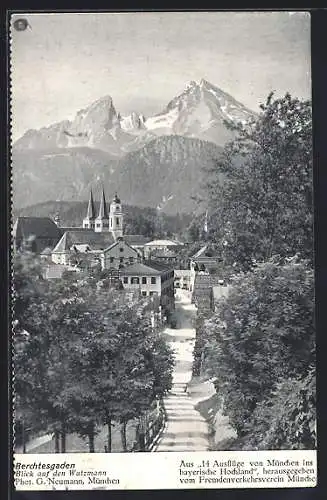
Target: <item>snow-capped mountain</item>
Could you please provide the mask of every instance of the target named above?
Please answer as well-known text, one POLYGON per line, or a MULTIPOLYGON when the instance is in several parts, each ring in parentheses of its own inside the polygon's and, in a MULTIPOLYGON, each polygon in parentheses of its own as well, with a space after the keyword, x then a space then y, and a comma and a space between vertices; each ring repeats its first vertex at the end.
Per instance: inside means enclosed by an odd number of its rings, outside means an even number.
MULTIPOLYGON (((23 135, 15 144, 15 148, 20 150, 25 149, 65 148, 82 147, 86 147, 98 149, 111 153, 113 155, 120 156, 129 150, 129 144, 135 141, 135 131, 140 133, 144 118, 133 113, 128 117, 122 118, 115 108, 111 96, 105 96, 94 102, 86 108, 78 111, 73 121, 67 120, 39 130, 30 130, 23 135)), ((134 149, 132 145, 130 149, 134 149)))
POLYGON ((139 133, 140 130, 145 130, 145 119, 144 115, 140 115, 134 111, 129 115, 124 117, 119 116, 120 124, 121 128, 125 131, 131 133, 139 133))
POLYGON ((16 149, 34 149, 88 147, 104 150, 115 156, 122 156, 127 153, 138 149, 157 137, 168 135, 177 135, 208 140, 222 147, 231 137, 231 131, 226 128, 225 121, 232 122, 246 121, 256 115, 225 92, 205 80, 201 80, 198 84, 193 81, 188 84, 183 92, 172 100, 161 113, 146 119, 143 115, 133 111, 129 116, 122 116, 116 110, 111 96, 106 96, 99 99, 86 108, 78 111, 73 121, 66 120, 38 130, 28 130, 15 144, 16 149))
POLYGON ((228 94, 217 87, 203 79, 198 83, 191 81, 180 95, 174 98, 161 113, 153 117, 148 118, 145 123, 147 129, 158 135, 173 134, 199 138, 209 140, 219 145, 224 145, 227 140, 231 138, 231 133, 225 126, 225 121, 235 123, 240 122, 244 123, 256 115, 228 94))
POLYGON ((226 126, 226 122, 244 122, 256 115, 225 92, 202 79, 199 83, 190 82, 181 94, 171 100, 161 113, 147 118, 135 111, 124 117, 116 109, 111 96, 105 96, 78 112, 72 121, 66 120, 38 130, 29 130, 13 145, 12 160, 13 164, 14 206, 19 207, 58 198, 63 201, 87 199, 90 186, 102 182, 119 192, 123 199, 135 205, 154 207, 167 213, 185 212, 190 213, 200 208, 193 198, 198 193, 206 171, 214 165, 223 145, 232 138, 233 132, 226 126))

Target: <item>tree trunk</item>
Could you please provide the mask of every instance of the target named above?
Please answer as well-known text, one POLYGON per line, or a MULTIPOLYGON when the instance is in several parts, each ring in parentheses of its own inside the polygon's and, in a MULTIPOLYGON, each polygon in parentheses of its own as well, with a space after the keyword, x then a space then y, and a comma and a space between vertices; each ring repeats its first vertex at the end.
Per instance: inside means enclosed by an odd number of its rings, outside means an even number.
POLYGON ((66 453, 66 432, 65 425, 66 424, 62 423, 61 434, 60 432, 61 444, 61 453, 66 453))
POLYGON ((22 424, 22 438, 23 450, 23 454, 27 453, 26 452, 26 439, 25 424, 23 419, 22 424))
POLYGON ((121 434, 121 438, 122 444, 123 452, 127 452, 127 445, 126 432, 126 428, 127 422, 125 421, 123 421, 121 425, 121 431, 120 429, 121 434))
POLYGON ((56 430, 54 434, 55 446, 55 453, 60 453, 60 446, 59 431, 56 430))
POLYGON ((112 418, 108 417, 107 422, 108 433, 107 438, 107 445, 108 453, 111 453, 112 449, 112 434, 111 419, 112 418))
POLYGON ((88 436, 89 442, 89 451, 90 453, 94 453, 95 452, 94 439, 94 429, 93 429, 89 432, 88 436))

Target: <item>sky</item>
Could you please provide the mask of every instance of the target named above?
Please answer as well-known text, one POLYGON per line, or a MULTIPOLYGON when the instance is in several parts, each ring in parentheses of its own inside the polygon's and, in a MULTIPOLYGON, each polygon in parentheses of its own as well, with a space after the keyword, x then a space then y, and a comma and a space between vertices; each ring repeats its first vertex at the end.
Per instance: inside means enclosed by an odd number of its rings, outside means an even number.
POLYGON ((73 119, 78 111, 103 96, 110 95, 117 110, 124 115, 134 110, 147 116, 160 112, 172 98, 181 93, 189 81, 205 79, 228 93, 255 112, 271 90, 282 96, 287 90, 294 96, 306 99, 311 97, 310 41, 310 18, 307 12, 136 12, 130 13, 69 13, 15 14, 12 19, 25 18, 30 26, 24 31, 11 30, 12 133, 14 141, 29 129, 37 129, 65 119, 73 119))

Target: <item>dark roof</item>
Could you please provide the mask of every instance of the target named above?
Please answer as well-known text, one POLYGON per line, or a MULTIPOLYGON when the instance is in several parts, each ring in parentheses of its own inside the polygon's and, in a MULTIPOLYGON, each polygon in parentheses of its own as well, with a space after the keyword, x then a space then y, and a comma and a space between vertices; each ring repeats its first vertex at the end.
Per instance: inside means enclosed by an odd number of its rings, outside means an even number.
POLYGON ((91 189, 90 194, 88 205, 87 213, 86 217, 90 219, 94 219, 95 217, 95 208, 94 203, 92 190, 91 189))
POLYGON ((100 202, 99 213, 97 219, 101 219, 101 220, 105 219, 109 219, 107 205, 105 197, 104 189, 103 188, 100 202))
POLYGON ((154 260, 148 260, 144 261, 145 266, 146 265, 153 268, 154 269, 156 269, 161 272, 172 271, 173 271, 173 267, 171 265, 162 263, 163 262, 158 262, 154 260))
POLYGON ((137 235, 124 235, 123 238, 129 245, 144 245, 151 240, 151 238, 146 237, 143 235, 139 235, 135 234, 137 235))
POLYGON ((197 300, 202 297, 207 296, 205 297, 210 297, 212 294, 212 290, 213 286, 215 286, 219 284, 220 277, 215 275, 197 273, 195 277, 193 293, 193 300, 197 300))
POLYGON ((114 238, 112 234, 108 232, 106 233, 98 233, 91 229, 85 229, 82 231, 66 231, 56 246, 53 252, 63 252, 69 250, 73 245, 84 244, 88 244, 91 250, 99 250, 107 248, 114 242, 114 238))
POLYGON ((62 234, 62 232, 51 218, 45 217, 18 217, 13 227, 13 237, 17 239, 27 238, 32 235, 38 238, 48 238, 59 239, 62 234))
POLYGON ((143 275, 160 275, 169 270, 172 270, 172 268, 157 262, 149 261, 145 261, 142 263, 136 263, 128 266, 120 270, 121 275, 134 275, 138 276, 143 275))
POLYGON ((139 252, 135 249, 128 243, 123 239, 121 239, 119 238, 118 240, 114 242, 106 248, 105 247, 104 252, 110 251, 112 249, 116 246, 119 245, 124 244, 131 249, 131 251, 135 252, 135 254, 139 255, 139 252))

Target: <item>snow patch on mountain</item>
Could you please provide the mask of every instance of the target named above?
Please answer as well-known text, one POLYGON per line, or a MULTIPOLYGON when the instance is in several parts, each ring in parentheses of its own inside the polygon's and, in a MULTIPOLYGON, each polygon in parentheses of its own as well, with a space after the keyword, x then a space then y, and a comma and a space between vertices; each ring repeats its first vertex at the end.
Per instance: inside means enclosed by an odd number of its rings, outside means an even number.
POLYGON ((134 151, 143 146, 157 136, 178 135, 208 140, 222 147, 232 137, 230 132, 225 125, 225 121, 244 123, 255 114, 221 89, 202 79, 199 83, 195 81, 190 81, 179 95, 172 99, 161 113, 146 119, 143 115, 133 111, 130 115, 122 116, 117 112, 110 95, 104 96, 78 112, 72 121, 67 120, 39 130, 29 130, 15 144, 15 148, 22 150, 29 149, 63 148, 86 147, 100 149, 116 156, 122 156, 127 152, 134 151))
POLYGON ((145 123, 145 125, 148 130, 152 130, 160 128, 168 128, 172 129, 175 123, 179 116, 179 112, 178 109, 174 109, 164 114, 155 116, 147 119, 145 123))

